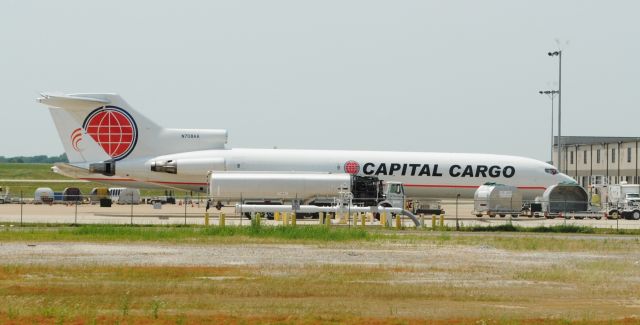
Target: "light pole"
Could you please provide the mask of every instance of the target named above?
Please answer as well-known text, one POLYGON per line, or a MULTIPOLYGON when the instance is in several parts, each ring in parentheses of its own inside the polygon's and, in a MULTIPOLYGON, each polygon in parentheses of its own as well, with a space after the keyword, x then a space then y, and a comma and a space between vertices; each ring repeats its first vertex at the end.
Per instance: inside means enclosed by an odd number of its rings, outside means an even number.
POLYGON ((553 52, 548 52, 548 56, 558 56, 559 60, 559 71, 558 88, 557 92, 558 96, 558 170, 562 173, 562 152, 563 146, 562 148, 561 127, 561 83, 562 51, 558 50, 553 52))
POLYGON ((553 166, 553 155, 554 139, 553 134, 554 134, 553 130, 554 122, 554 101, 555 95, 559 93, 559 91, 555 90, 548 90, 544 91, 539 91, 539 94, 544 94, 548 95, 551 99, 551 134, 550 157, 550 161, 553 166))

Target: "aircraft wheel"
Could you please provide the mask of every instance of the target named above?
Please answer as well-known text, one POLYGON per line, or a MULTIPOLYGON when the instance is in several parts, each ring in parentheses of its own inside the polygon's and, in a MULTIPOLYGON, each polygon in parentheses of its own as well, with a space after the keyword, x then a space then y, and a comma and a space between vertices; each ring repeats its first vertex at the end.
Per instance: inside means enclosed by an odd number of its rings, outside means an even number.
POLYGON ((506 214, 500 214, 500 215, 501 218, 505 218, 506 216, 506 214))
POLYGON ((612 219, 619 219, 620 217, 620 215, 618 211, 616 210, 614 210, 609 212, 609 217, 607 218, 612 219))
POLYGON ((636 210, 634 211, 633 211, 631 216, 633 220, 640 220, 640 211, 636 210))
POLYGON ((481 214, 476 214, 476 217, 480 218, 484 215, 481 214))

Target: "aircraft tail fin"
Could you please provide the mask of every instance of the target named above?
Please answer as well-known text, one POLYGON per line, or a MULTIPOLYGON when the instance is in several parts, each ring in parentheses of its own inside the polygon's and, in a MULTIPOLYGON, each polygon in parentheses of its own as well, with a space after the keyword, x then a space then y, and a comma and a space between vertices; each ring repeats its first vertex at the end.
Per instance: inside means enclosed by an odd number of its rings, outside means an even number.
POLYGON ((70 162, 75 163, 110 160, 121 160, 128 156, 138 156, 153 152, 154 148, 149 147, 152 142, 141 141, 140 137, 149 138, 157 136, 162 132, 162 128, 155 123, 136 111, 117 94, 73 94, 69 95, 43 94, 37 101, 48 106, 58 132, 70 162))
POLYGON ((88 162, 94 162, 110 160, 117 161, 127 158, 153 157, 170 153, 214 149, 223 149, 227 141, 227 131, 212 129, 170 129, 161 127, 157 124, 135 110, 123 99, 118 94, 60 94, 44 93, 37 101, 48 106, 70 162, 77 165, 88 162))

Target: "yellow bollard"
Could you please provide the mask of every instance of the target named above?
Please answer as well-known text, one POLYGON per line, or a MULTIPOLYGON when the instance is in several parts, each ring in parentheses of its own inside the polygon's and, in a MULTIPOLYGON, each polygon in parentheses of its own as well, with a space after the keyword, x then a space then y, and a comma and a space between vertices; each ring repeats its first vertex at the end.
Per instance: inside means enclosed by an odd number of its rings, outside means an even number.
POLYGON ((387 219, 386 214, 384 211, 382 214, 381 212, 380 218, 380 222, 383 227, 387 227, 387 219))
POLYGON ((280 221, 280 212, 275 212, 274 215, 274 221, 280 221))
POLYGON ((366 213, 368 220, 369 223, 372 224, 373 224, 374 219, 373 214, 374 213, 369 212, 367 213, 366 213))
POLYGON ((319 225, 323 225, 324 223, 324 214, 321 212, 319 212, 318 215, 319 225))
POLYGON ((220 227, 224 227, 225 225, 225 215, 224 213, 220 213, 219 216, 219 225, 220 227))
POLYGON ((288 215, 285 211, 284 213, 283 211, 282 216, 283 225, 286 226, 288 225, 288 215))
POLYGON ((330 227, 331 225, 332 214, 328 212, 325 217, 325 222, 327 227, 330 227))
POLYGON ((424 214, 420 214, 420 218, 421 228, 424 229, 426 228, 425 222, 425 218, 424 214))
POLYGON ((260 226, 261 221, 262 213, 256 213, 255 216, 255 224, 256 226, 260 226))
POLYGON ((401 217, 400 215, 396 215, 395 217, 395 221, 396 229, 401 229, 402 225, 401 221, 401 217))
POLYGON ((444 216, 442 213, 440 216, 440 227, 443 228, 444 228, 444 216))
POLYGON ((364 228, 366 225, 366 215, 365 213, 361 213, 361 226, 364 228))
POLYGON ((296 214, 294 211, 291 215, 291 224, 292 226, 296 226, 296 218, 297 220, 296 214))
POLYGON ((436 215, 432 215, 432 230, 435 230, 436 226, 436 215))
POLYGON ((209 213, 207 212, 205 212, 205 217, 204 222, 205 226, 209 226, 209 213))
POLYGON ((340 224, 347 224, 348 213, 344 212, 343 211, 340 215, 340 224))

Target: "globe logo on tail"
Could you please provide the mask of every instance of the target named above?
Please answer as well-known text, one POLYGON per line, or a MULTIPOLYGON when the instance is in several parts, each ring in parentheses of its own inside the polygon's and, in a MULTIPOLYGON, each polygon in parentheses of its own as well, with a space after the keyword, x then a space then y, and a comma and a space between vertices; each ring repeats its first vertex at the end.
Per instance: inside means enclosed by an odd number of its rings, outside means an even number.
POLYGON ((123 109, 115 106, 105 106, 97 109, 90 113, 86 118, 83 124, 83 129, 109 156, 115 160, 121 160, 131 153, 136 146, 138 131, 135 121, 130 114, 123 109))

